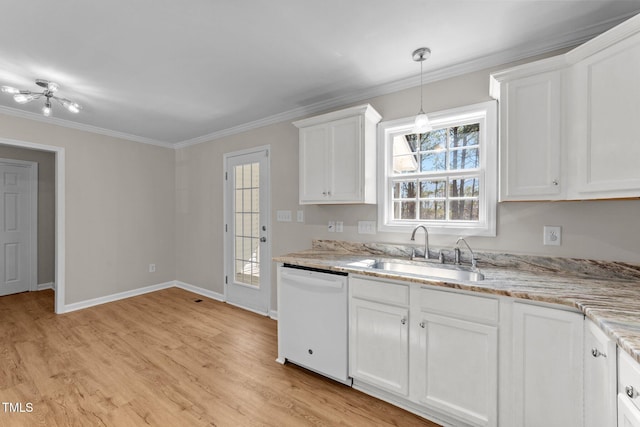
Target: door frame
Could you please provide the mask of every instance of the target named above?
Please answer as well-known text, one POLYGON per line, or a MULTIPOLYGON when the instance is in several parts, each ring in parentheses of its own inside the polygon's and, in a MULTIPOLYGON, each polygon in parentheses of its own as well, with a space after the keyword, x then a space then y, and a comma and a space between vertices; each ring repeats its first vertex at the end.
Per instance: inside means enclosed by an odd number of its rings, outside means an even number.
POLYGON ((0 158, 0 164, 7 165, 14 165, 27 168, 29 181, 29 203, 30 207, 29 216, 29 260, 28 275, 29 291, 34 291, 38 290, 38 240, 37 241, 38 232, 38 162, 20 160, 5 158, 0 158))
POLYGON ((260 184, 264 188, 268 196, 265 200, 261 200, 265 205, 264 211, 265 217, 265 222, 267 226, 265 247, 260 247, 260 255, 262 260, 260 264, 261 272, 261 286, 267 286, 268 300, 267 311, 265 312, 246 307, 241 308, 264 315, 270 315, 272 304, 271 251, 271 191, 270 187, 271 175, 271 145, 264 145, 231 152, 223 154, 223 175, 222 179, 223 185, 223 263, 222 279, 224 284, 224 296, 225 302, 229 303, 228 298, 228 290, 229 284, 227 279, 232 273, 228 271, 231 255, 227 250, 232 238, 227 231, 231 220, 229 217, 228 208, 231 196, 228 189, 228 182, 224 175, 228 174, 227 167, 227 163, 230 158, 252 154, 266 151, 269 179, 266 185, 260 184), (263 277, 267 284, 262 283, 263 277))
POLYGON ((65 148, 61 147, 4 138, 0 138, 0 144, 43 151, 53 152, 55 155, 55 280, 54 286, 55 296, 55 305, 54 309, 56 314, 60 314, 66 312, 65 299, 66 257, 65 246, 65 236, 66 232, 65 223, 65 148))

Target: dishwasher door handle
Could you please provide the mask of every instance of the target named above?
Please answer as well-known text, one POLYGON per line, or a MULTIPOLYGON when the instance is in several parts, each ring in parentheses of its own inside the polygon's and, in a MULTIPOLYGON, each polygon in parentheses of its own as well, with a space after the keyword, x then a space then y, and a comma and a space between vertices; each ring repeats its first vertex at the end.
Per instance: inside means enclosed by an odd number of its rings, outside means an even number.
POLYGON ((343 280, 337 279, 332 280, 328 280, 323 278, 318 278, 308 275, 303 275, 293 274, 283 271, 281 274, 281 279, 289 281, 296 285, 303 285, 330 288, 334 288, 339 289, 343 287, 343 280))

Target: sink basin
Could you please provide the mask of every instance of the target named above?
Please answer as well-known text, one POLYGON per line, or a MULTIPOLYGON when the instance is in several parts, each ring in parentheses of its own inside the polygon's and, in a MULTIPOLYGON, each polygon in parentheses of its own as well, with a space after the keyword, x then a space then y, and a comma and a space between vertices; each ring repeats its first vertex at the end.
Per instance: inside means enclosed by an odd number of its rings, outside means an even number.
POLYGON ((402 274, 402 273, 414 275, 425 276, 443 279, 447 279, 463 281, 479 281, 484 280, 484 275, 476 270, 469 270, 464 267, 426 264, 411 263, 394 261, 378 261, 369 266, 370 268, 402 274))

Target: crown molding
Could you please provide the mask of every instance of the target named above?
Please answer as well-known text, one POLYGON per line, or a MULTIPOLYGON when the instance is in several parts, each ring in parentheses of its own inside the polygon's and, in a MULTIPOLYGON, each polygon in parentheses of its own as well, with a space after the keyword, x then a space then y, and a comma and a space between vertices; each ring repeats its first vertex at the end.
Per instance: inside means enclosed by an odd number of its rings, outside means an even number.
MULTIPOLYGON (((579 45, 608 30, 635 15, 637 13, 630 13, 592 25, 552 38, 540 40, 522 45, 490 55, 470 60, 465 62, 424 73, 423 80, 425 84, 470 73, 545 54, 579 45)), ((297 108, 191 139, 174 144, 174 148, 182 148, 201 143, 207 142, 265 126, 296 119, 313 114, 321 113, 333 108, 341 108, 354 103, 412 88, 420 85, 420 75, 410 77, 351 93, 306 106, 297 108)))
POLYGON ((167 142, 161 141, 121 132, 84 124, 54 117, 45 117, 39 114, 4 106, 0 106, 0 113, 12 116, 36 121, 40 122, 92 133, 140 143, 158 146, 168 148, 174 148, 174 144, 167 142))
MULTIPOLYGON (((302 118, 311 115, 325 112, 332 109, 345 107, 352 104, 412 88, 420 85, 420 74, 411 77, 348 93, 309 105, 296 108, 190 139, 174 143, 162 141, 51 117, 47 118, 41 115, 0 105, 0 112, 9 115, 126 140, 168 148, 178 149, 219 139, 266 126, 302 118)), ((637 14, 636 12, 623 15, 552 38, 542 39, 493 54, 477 58, 451 66, 429 71, 423 74, 423 83, 430 83, 526 59, 579 45, 601 34, 637 14)))

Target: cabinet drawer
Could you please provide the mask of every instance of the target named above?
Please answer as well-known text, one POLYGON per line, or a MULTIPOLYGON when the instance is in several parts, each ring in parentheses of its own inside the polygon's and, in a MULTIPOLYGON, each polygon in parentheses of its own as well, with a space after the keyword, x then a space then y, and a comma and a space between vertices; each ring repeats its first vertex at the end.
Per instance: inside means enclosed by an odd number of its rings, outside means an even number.
POLYGON ((426 310, 430 312, 444 314, 451 317, 456 317, 462 319, 489 324, 497 324, 499 319, 499 303, 497 299, 455 293, 422 288, 420 291, 420 306, 422 310, 426 310))
POLYGON ((640 364, 637 362, 623 350, 619 349, 618 351, 619 357, 619 393, 623 394, 629 397, 631 402, 635 405, 636 408, 640 409, 640 364))
POLYGON ((405 306, 409 306, 409 286, 404 284, 373 279, 366 279, 359 277, 349 277, 349 285, 352 297, 359 298, 386 303, 405 306))

